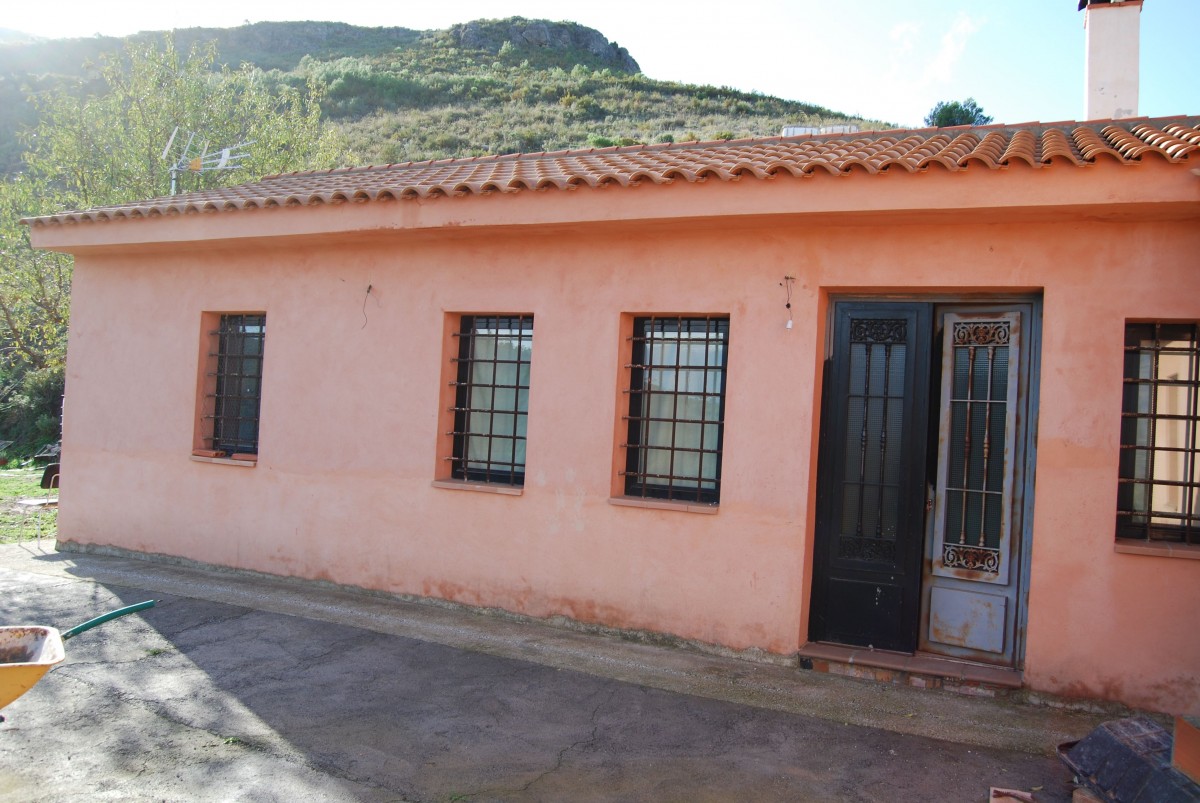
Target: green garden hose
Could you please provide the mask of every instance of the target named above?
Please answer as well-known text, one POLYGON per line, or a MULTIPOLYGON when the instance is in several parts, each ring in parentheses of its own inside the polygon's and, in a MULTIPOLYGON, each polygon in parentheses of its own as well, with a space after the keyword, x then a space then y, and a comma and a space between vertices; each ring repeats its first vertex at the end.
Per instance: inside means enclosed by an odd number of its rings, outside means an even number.
POLYGON ((154 600, 149 600, 125 607, 96 617, 61 633, 61 637, 63 641, 113 619, 153 607, 157 602, 154 600))

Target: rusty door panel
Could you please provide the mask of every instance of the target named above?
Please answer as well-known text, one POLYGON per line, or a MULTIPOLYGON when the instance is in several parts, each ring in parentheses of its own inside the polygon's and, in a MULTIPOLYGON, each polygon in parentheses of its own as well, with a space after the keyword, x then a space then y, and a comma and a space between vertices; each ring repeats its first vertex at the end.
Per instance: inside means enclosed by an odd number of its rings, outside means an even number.
POLYGON ((1003 654, 1008 640, 1007 625, 1009 600, 1004 596, 934 586, 931 590, 929 637, 931 641, 972 650, 980 650, 995 654, 1003 654))

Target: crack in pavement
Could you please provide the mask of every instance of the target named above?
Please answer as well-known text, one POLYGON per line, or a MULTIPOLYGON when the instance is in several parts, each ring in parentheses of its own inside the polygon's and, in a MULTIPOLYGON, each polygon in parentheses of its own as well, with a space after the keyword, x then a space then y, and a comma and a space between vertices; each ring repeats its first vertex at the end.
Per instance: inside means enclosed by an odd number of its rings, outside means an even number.
POLYGON ((614 685, 609 691, 605 699, 597 703, 593 709, 589 718, 592 725, 589 735, 585 738, 577 740, 559 750, 554 765, 541 773, 520 787, 494 790, 486 789, 456 795, 456 799, 465 799, 483 795, 519 795, 527 792, 534 786, 562 769, 567 754, 576 749, 594 743, 597 739, 600 726, 596 721, 602 708, 610 704, 619 691, 619 685, 614 685))

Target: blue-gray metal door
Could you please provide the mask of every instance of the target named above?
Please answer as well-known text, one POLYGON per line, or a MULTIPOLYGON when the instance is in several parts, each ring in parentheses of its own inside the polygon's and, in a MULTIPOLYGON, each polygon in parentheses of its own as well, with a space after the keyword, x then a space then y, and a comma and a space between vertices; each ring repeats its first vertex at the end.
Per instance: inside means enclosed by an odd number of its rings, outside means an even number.
POLYGON ((1032 316, 1029 304, 1003 307, 938 307, 936 316, 941 355, 937 390, 937 454, 927 505, 931 508, 924 565, 920 649, 928 652, 1009 666, 1017 660, 1021 581, 1020 570, 1025 445, 1024 430, 1028 420, 1028 324, 1032 316))

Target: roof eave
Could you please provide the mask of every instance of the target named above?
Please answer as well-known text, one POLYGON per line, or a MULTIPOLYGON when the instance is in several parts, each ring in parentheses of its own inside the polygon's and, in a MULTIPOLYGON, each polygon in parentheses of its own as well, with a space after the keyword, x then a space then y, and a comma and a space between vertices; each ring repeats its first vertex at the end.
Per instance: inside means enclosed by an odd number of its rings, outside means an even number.
POLYGON ((1001 169, 951 171, 933 165, 922 171, 893 170, 852 178, 822 172, 800 178, 785 173, 766 180, 718 181, 598 188, 575 192, 556 189, 528 190, 504 195, 403 199, 244 210, 236 214, 198 212, 132 220, 126 219, 32 225, 30 233, 33 246, 76 254, 94 249, 167 248, 188 244, 270 243, 289 238, 358 238, 374 236, 461 234, 468 231, 590 225, 673 224, 782 220, 790 218, 818 217, 851 225, 892 217, 898 219, 1017 219, 1037 209, 1037 218, 1200 216, 1200 186, 1190 166, 1153 159, 1132 165, 1107 160, 1085 167, 1031 167, 1020 161, 1001 169))

